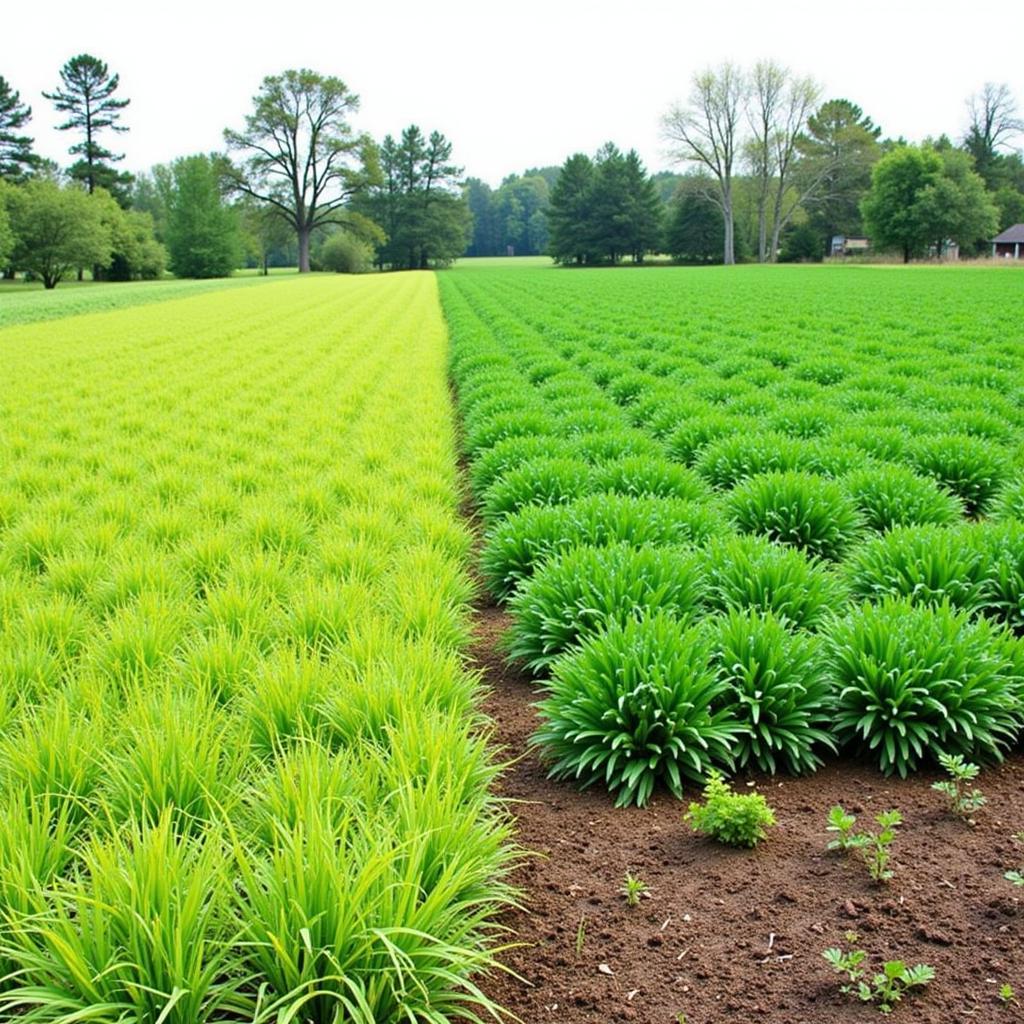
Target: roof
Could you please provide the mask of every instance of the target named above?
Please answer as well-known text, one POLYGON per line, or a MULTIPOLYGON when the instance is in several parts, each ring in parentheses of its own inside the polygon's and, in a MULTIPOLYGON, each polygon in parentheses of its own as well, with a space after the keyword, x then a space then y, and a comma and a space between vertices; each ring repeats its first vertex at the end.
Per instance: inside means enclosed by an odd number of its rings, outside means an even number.
POLYGON ((1024 243, 1024 223, 1020 223, 1012 226, 991 240, 995 243, 1024 243))

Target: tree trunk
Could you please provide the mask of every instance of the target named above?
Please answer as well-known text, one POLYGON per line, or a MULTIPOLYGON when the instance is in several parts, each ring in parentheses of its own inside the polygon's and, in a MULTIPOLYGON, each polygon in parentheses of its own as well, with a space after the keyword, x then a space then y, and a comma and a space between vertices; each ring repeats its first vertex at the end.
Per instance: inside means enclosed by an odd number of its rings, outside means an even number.
POLYGON ((910 260, 910 246, 904 246, 903 255, 903 260, 904 264, 909 264, 910 260))
POLYGON ((308 227, 300 227, 298 231, 299 263, 299 273, 306 273, 310 271, 310 236, 311 232, 308 227))
POLYGON ((268 257, 266 253, 264 253, 262 263, 262 269, 263 276, 268 276, 269 272, 268 261, 268 257))
POLYGON ((735 265, 734 224, 731 196, 727 196, 723 205, 724 235, 724 246, 723 261, 724 265, 735 265))

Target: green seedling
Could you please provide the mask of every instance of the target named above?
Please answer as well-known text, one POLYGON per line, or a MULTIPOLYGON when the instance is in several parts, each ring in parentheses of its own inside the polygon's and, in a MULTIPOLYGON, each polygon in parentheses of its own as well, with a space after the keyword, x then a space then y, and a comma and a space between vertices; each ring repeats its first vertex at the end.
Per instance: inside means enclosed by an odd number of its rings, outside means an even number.
POLYGON ((1012 1002, 1016 1002, 1015 991, 1010 983, 1004 983, 1000 988, 998 992, 998 996, 1003 1003, 1007 1005, 1012 1002))
POLYGON ((691 803, 684 820, 689 821, 694 831, 709 836, 726 845, 742 847, 753 847, 766 837, 766 829, 776 824, 774 813, 763 797, 758 793, 736 794, 715 769, 708 774, 708 781, 703 791, 704 803, 691 803))
POLYGON ((625 898, 628 906, 634 907, 638 905, 642 896, 648 894, 649 888, 647 884, 641 879, 632 875, 628 870, 625 875, 624 883, 619 891, 625 898))
POLYGON ((939 763, 951 778, 934 782, 931 789, 942 793, 947 797, 951 811, 966 820, 971 821, 971 815, 986 803, 986 799, 979 789, 970 789, 967 784, 976 778, 980 770, 978 765, 965 761, 962 755, 939 754, 939 763))
POLYGON ((585 915, 581 914, 580 920, 576 932, 575 946, 577 959, 581 957, 584 949, 586 932, 585 921, 585 915))
POLYGON ((855 816, 847 814, 839 804, 829 811, 827 831, 836 833, 837 838, 828 843, 827 849, 847 851, 859 850, 874 882, 888 882, 894 875, 889 866, 891 855, 890 847, 896 836, 896 827, 902 823, 901 813, 894 808, 876 815, 875 820, 880 827, 878 832, 854 831, 856 820, 855 816))
POLYGON ((1016 870, 1005 871, 1004 878, 1013 884, 1018 887, 1024 887, 1024 874, 1016 870))
MULTIPOLYGON (((863 1002, 877 1005, 880 1012, 888 1014, 910 989, 926 987, 935 977, 935 969, 925 963, 909 967, 901 960, 885 961, 881 971, 870 976, 863 965, 869 956, 864 949, 844 949, 833 947, 823 951, 824 958, 837 973, 844 975, 846 980, 840 987, 842 994, 855 995, 863 1002)), ((847 933, 847 941, 852 944, 858 938, 851 933, 847 933)))

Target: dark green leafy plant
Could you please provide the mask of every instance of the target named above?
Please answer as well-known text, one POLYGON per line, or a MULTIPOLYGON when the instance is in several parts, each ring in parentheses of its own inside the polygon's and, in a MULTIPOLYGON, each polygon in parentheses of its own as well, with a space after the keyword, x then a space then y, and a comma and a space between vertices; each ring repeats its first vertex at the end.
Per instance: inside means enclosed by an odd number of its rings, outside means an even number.
POLYGON ((605 547, 579 547, 557 554, 544 563, 531 578, 524 581, 508 604, 514 622, 503 639, 510 656, 523 661, 533 674, 543 673, 561 653, 607 626, 610 621, 622 622, 656 608, 669 612, 682 622, 700 608, 705 588, 699 558, 690 551, 674 547, 634 547, 621 543, 605 547))
POLYGON ((854 501, 867 527, 880 532, 899 526, 921 524, 952 525, 963 516, 963 505, 956 497, 940 488, 934 480, 918 475, 907 467, 895 465, 879 465, 852 471, 842 481, 844 488, 854 501))
POLYGON ((792 471, 754 476, 740 484, 732 491, 727 500, 727 508, 741 533, 761 534, 814 555, 832 559, 839 558, 861 530, 861 520, 853 503, 838 483, 806 473, 792 471))
POLYGON ((843 568, 854 599, 876 601, 888 596, 905 597, 919 604, 948 602, 951 606, 974 612, 985 604, 986 560, 964 531, 935 526, 910 526, 896 528, 881 536, 872 538, 853 551, 843 568))
POLYGON ((766 829, 776 824, 774 813, 760 793, 736 794, 718 771, 711 771, 703 791, 704 803, 692 802, 684 819, 689 822, 695 832, 708 836, 726 845, 751 848, 767 837, 766 829))
POLYGON ((953 494, 963 501, 967 514, 974 516, 984 514, 1009 475, 1008 464, 1003 454, 988 441, 966 434, 937 434, 916 439, 908 449, 907 460, 917 471, 932 477, 953 494))
POLYGON ((1006 482, 996 498, 992 511, 993 519, 1006 520, 1010 519, 1024 522, 1024 474, 1019 474, 1013 479, 1006 482))
POLYGON ((657 783, 661 782, 680 799, 684 778, 700 780, 717 764, 731 765, 731 745, 739 728, 726 710, 713 708, 725 688, 708 667, 709 644, 700 629, 689 629, 662 612, 620 625, 616 623, 555 663, 545 697, 537 706, 542 725, 530 740, 550 762, 552 778, 575 778, 584 788, 602 782, 616 797, 616 806, 646 805, 657 783))
POLYGON ((822 762, 814 748, 823 747, 836 751, 828 729, 833 714, 833 692, 820 639, 810 634, 795 634, 770 613, 732 611, 711 627, 713 642, 712 666, 728 688, 722 700, 735 719, 746 727, 733 746, 738 768, 750 764, 773 774, 780 766, 794 774, 814 770, 822 762))
POLYGON ((470 471, 471 489, 475 495, 482 496, 499 477, 526 462, 539 458, 572 458, 575 453, 572 443, 545 435, 527 435, 506 438, 483 452, 474 462, 470 471))
POLYGON ((778 619, 793 627, 813 630, 819 627, 831 611, 846 600, 845 588, 829 567, 797 550, 777 544, 758 536, 736 536, 713 540, 708 544, 705 568, 708 586, 708 602, 717 610, 748 609, 774 614, 778 619))
POLYGON ((807 459, 805 446, 799 441, 782 434, 763 432, 748 433, 742 432, 714 440, 704 447, 695 463, 695 469, 710 485, 718 489, 730 489, 742 480, 769 472, 805 468, 807 459))
POLYGON ((481 558, 481 570, 489 591, 500 600, 507 599, 520 581, 530 576, 537 566, 554 553, 579 545, 604 545, 624 541, 633 546, 692 543, 697 545, 725 532, 726 526, 720 514, 711 506, 674 499, 638 498, 616 495, 590 495, 564 505, 553 507, 527 507, 498 524, 487 534, 481 558))
POLYGON ((937 758, 940 753, 959 753, 977 759, 1001 758, 1004 748, 1017 736, 1021 721, 1019 681, 1013 674, 998 633, 985 619, 974 620, 946 604, 919 607, 905 598, 886 598, 880 605, 864 605, 834 623, 828 636, 831 661, 839 691, 835 727, 838 738, 878 757, 880 768, 887 774, 894 771, 904 776, 926 758, 937 758))
POLYGON ((607 492, 635 496, 668 497, 689 500, 698 500, 710 497, 708 489, 693 471, 665 459, 659 459, 648 456, 634 456, 605 463, 596 469, 592 478, 592 491, 597 492, 607 492))
POLYGON ((582 496, 592 490, 590 467, 585 463, 575 459, 541 457, 522 464, 508 470, 491 485, 483 496, 481 511, 486 522, 493 523, 518 511, 526 505, 552 505, 563 504, 582 496))
POLYGON ((991 617, 1003 622, 1019 635, 1024 635, 1024 523, 1009 521, 1000 523, 984 523, 973 528, 968 537, 985 565, 984 595, 984 611, 991 617))

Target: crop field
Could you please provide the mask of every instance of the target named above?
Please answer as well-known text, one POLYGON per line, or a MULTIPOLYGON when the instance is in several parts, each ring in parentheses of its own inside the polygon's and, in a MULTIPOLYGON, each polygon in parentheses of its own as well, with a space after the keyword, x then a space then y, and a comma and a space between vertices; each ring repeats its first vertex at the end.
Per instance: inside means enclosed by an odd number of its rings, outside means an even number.
POLYGON ((481 731, 476 679, 461 660, 469 632, 469 534, 460 522, 453 419, 446 378, 446 335, 433 274, 295 280, 0 330, 0 1018, 30 1021, 195 1022, 213 1021, 354 1022, 473 1020, 486 1004, 471 982, 489 963, 494 913, 508 900, 508 822, 488 788, 495 771, 481 731))
POLYGON ((935 1021, 1000 1005, 995 983, 1024 987, 1024 961, 1014 884, 1003 875, 1024 860, 1020 746, 1024 715, 1024 302, 1017 276, 968 269, 752 268, 731 272, 655 268, 623 273, 494 268, 440 278, 469 473, 481 527, 480 571, 494 602, 489 629, 511 668, 493 662, 504 692, 491 712, 509 721, 502 738, 531 752, 504 791, 535 803, 517 813, 525 844, 553 854, 524 877, 543 909, 515 925, 542 951, 513 961, 534 988, 501 982, 502 996, 525 1019, 610 1020, 716 1020, 724 1008, 746 1019, 837 1021, 863 1012, 840 996, 822 953, 862 927, 873 957, 939 966, 912 1019, 935 1021), (684 839, 681 797, 693 798, 715 769, 766 794, 779 819, 762 850, 730 859, 699 838, 684 839), (898 807, 896 880, 859 878, 841 857, 825 854, 829 806, 843 802, 864 817, 898 807), (990 768, 978 778, 988 802, 974 825, 947 818, 930 782, 942 776, 940 754, 990 768), (650 910, 630 911, 617 886, 640 870, 652 887, 650 910))

